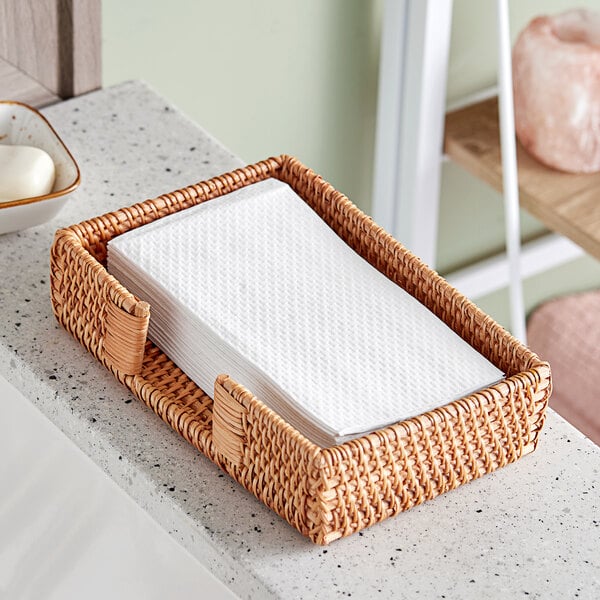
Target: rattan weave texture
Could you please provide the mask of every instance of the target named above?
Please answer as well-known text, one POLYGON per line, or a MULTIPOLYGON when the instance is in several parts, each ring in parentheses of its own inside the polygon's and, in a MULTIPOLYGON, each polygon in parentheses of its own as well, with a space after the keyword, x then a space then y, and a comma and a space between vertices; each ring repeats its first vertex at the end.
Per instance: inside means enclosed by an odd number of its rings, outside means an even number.
POLYGON ((188 441, 315 543, 324 544, 373 524, 507 464, 532 451, 538 442, 551 389, 550 368, 359 210, 346 197, 293 157, 281 156, 251 165, 212 179, 58 231, 51 252, 51 299, 57 320, 139 398, 188 441), (135 298, 105 270, 106 243, 115 236, 166 215, 272 176, 287 183, 313 208, 343 240, 389 278, 408 291, 508 375, 501 383, 435 410, 334 447, 322 449, 303 437, 239 384, 223 374, 215 383, 214 401, 201 390, 146 337, 151 307, 135 298))

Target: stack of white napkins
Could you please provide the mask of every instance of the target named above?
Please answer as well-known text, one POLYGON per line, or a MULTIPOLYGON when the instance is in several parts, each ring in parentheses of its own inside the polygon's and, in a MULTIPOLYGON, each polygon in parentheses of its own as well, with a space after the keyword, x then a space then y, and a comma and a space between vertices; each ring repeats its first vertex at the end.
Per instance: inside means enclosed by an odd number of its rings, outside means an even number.
POLYGON ((271 178, 120 235, 108 244, 108 269, 128 290, 151 304, 149 337, 201 388, 212 396, 216 375, 226 372, 307 437, 321 446, 330 446, 437 407, 501 380, 504 375, 415 299, 385 277, 345 244, 288 185, 271 178))

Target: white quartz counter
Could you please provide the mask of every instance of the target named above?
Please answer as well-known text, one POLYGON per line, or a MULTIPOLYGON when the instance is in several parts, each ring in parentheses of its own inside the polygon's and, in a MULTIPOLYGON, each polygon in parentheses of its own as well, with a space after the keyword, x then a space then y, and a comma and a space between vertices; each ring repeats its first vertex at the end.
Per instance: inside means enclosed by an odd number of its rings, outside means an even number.
POLYGON ((600 449, 550 411, 538 451, 514 464, 326 548, 314 546, 196 451, 139 402, 56 323, 51 311, 48 286, 48 253, 56 229, 229 170, 241 164, 230 152, 142 83, 127 83, 50 107, 44 111, 80 164, 83 183, 60 215, 47 225, 0 237, 0 307, 0 372, 41 410, 178 541, 242 598, 519 598, 600 598, 600 449))

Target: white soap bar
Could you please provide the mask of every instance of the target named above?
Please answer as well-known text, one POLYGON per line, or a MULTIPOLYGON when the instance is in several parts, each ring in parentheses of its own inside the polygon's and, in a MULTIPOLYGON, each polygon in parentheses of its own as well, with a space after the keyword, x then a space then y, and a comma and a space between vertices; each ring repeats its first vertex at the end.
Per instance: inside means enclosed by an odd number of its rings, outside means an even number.
POLYGON ((45 151, 35 147, 16 145, 0 145, 0 202, 4 202, 44 195, 51 192, 55 178, 55 166, 53 160, 45 151))

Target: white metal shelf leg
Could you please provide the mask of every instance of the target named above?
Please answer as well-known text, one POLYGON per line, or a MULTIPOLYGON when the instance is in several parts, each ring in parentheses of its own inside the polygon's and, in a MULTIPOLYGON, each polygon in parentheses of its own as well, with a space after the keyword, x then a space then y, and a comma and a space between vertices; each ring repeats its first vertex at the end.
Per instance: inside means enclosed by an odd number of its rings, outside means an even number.
POLYGON ((404 73, 407 6, 407 0, 385 0, 382 25, 380 52, 375 149, 372 204, 371 213, 376 222, 394 235, 395 215, 398 199, 397 187, 401 129, 400 130, 404 87, 404 73))
POLYGON ((511 47, 508 6, 507 0, 497 0, 498 42, 498 62, 499 108, 502 164, 506 243, 509 268, 509 287, 512 334, 526 344, 526 334, 525 315, 520 264, 520 232, 518 175, 517 164, 512 79, 511 47))
POLYGON ((411 250, 434 268, 436 259, 438 214, 444 123, 447 69, 449 51, 452 10, 452 0, 386 0, 384 7, 375 156, 374 188, 372 213, 376 221, 387 229, 411 250))

